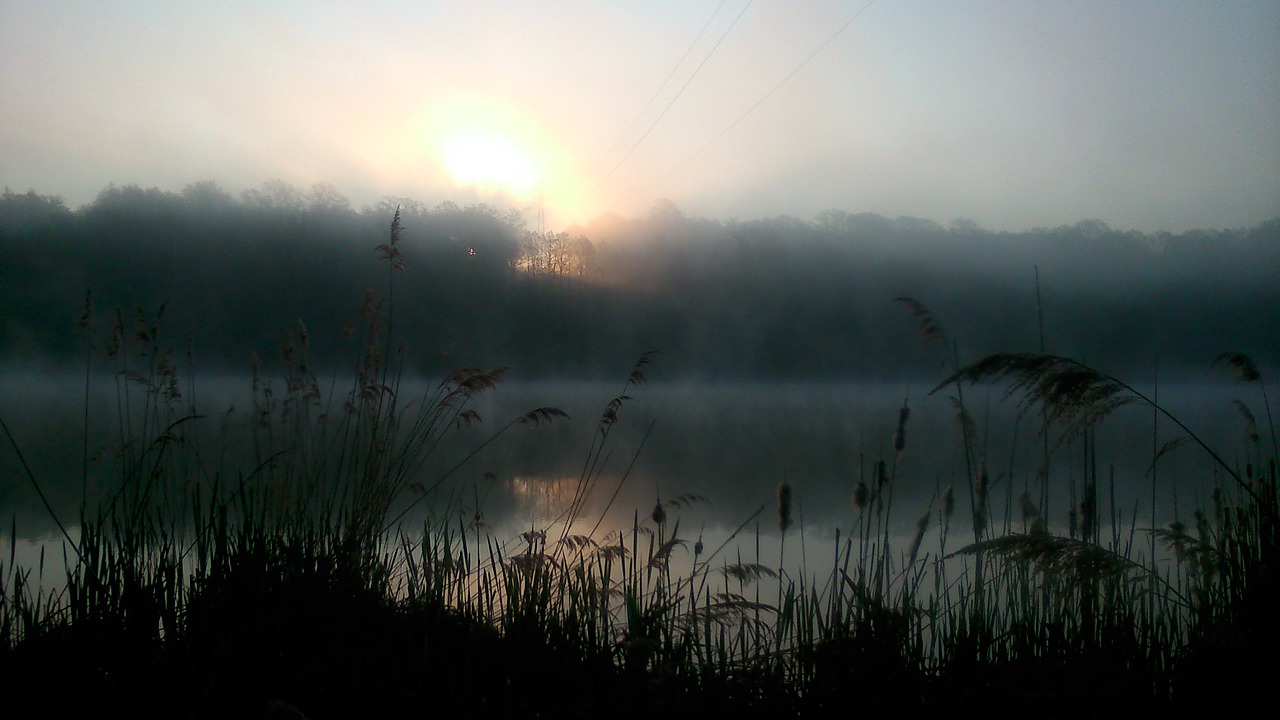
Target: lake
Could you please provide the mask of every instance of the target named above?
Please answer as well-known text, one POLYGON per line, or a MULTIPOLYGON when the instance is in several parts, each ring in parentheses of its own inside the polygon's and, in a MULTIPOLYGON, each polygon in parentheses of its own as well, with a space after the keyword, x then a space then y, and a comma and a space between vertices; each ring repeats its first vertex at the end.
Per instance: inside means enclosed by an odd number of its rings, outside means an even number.
MULTIPOLYGON (((881 511, 889 511, 895 548, 909 546, 921 515, 931 514, 927 548, 936 549, 944 495, 950 487, 956 504, 949 550, 972 538, 969 476, 952 387, 929 397, 932 383, 771 383, 729 384, 505 381, 469 399, 464 408, 478 413, 467 425, 450 429, 407 479, 394 513, 418 499, 401 521, 410 529, 428 517, 456 516, 463 527, 480 521, 486 532, 515 546, 520 531, 545 528, 562 517, 586 477, 591 483, 573 533, 629 531, 635 521, 647 522, 659 501, 689 547, 701 536, 710 550, 741 527, 736 551, 778 556, 777 489, 786 481, 795 500, 787 554, 803 552, 811 569, 829 563, 838 530, 847 539, 860 517, 852 498, 860 480, 874 488, 878 461, 884 461, 893 493, 882 495, 881 511), (532 426, 510 422, 539 407, 555 407, 568 415, 532 426), (595 453, 607 404, 625 394, 603 445, 595 453), (892 447, 903 402, 910 410, 901 454, 892 447)), ((1048 494, 1040 473, 1046 448, 1035 412, 1023 414, 997 388, 964 386, 965 400, 973 425, 970 459, 976 477, 985 467, 992 528, 1022 530, 1021 497, 1025 492, 1038 508, 1047 503, 1050 529, 1066 535, 1088 478, 1096 478, 1101 518, 1122 528, 1150 527, 1153 509, 1158 527, 1210 504, 1209 495, 1225 479, 1206 452, 1188 443, 1161 456, 1154 479, 1150 471, 1154 451, 1180 434, 1170 421, 1159 417, 1153 438, 1153 413, 1145 404, 1120 408, 1098 425, 1093 435, 1059 442, 1055 430, 1049 436, 1048 494)), ((83 485, 91 505, 118 485, 122 444, 138 457, 156 457, 155 439, 168 423, 143 416, 141 385, 95 376, 90 388, 87 474, 85 460, 84 375, 10 371, 0 387, 0 413, 53 509, 74 534, 83 485), (156 436, 128 444, 145 420, 156 436), (119 413, 125 390, 130 392, 131 413, 119 413)), ((193 409, 205 417, 179 425, 169 457, 182 457, 185 482, 253 476, 253 404, 249 377, 211 377, 183 385, 177 418, 193 409)), ((1230 463, 1243 468, 1257 451, 1245 436, 1245 421, 1233 398, 1253 408, 1265 443, 1268 436, 1262 403, 1255 386, 1185 383, 1158 389, 1160 401, 1230 463)), ((60 537, 8 442, 0 455, 0 512, 12 519, 22 556, 30 563, 44 546, 60 558, 60 537)), ((410 406, 437 386, 433 381, 405 381, 400 388, 400 406, 410 406)), ((346 382, 319 382, 331 419, 340 413, 346 382)), ((283 379, 270 380, 278 403, 283 379)))

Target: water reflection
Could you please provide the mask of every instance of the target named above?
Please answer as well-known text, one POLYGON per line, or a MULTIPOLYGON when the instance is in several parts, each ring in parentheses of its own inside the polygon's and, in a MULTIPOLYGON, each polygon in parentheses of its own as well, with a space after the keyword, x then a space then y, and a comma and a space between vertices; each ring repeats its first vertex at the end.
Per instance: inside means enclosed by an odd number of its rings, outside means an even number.
MULTIPOLYGON (((1157 524, 1172 521, 1175 507, 1203 506, 1218 479, 1211 461, 1195 447, 1184 446, 1162 457, 1153 478, 1152 456, 1176 432, 1167 421, 1153 427, 1153 415, 1137 406, 1120 409, 1088 437, 1044 442, 1035 415, 1022 415, 996 391, 978 389, 967 397, 974 433, 968 463, 955 407, 944 393, 926 398, 927 385, 821 384, 710 385, 663 383, 631 388, 601 448, 601 417, 606 404, 623 389, 621 384, 508 382, 470 401, 481 422, 453 429, 410 479, 404 501, 429 488, 405 522, 452 513, 497 528, 526 528, 557 520, 584 490, 579 517, 608 530, 624 530, 658 504, 695 496, 701 501, 669 508, 682 533, 727 534, 762 506, 772 507, 777 486, 785 480, 794 490, 797 532, 807 541, 829 545, 839 528, 848 536, 860 518, 852 499, 858 484, 872 485, 878 460, 893 466, 893 527, 910 541, 917 520, 951 489, 958 505, 956 517, 970 516, 971 475, 986 474, 993 530, 1019 525, 1021 495, 1034 499, 1054 529, 1066 533, 1087 481, 1096 481, 1103 517, 1130 525, 1135 517, 1149 525, 1154 492, 1157 524), (563 409, 571 418, 536 427, 517 425, 493 435, 522 413, 544 405, 563 409), (902 453, 892 447, 896 421, 904 400, 912 410, 902 453), (1045 445, 1053 451, 1045 473, 1045 445)), ((60 517, 74 524, 85 488, 91 506, 118 485, 120 448, 153 439, 125 437, 115 382, 99 379, 89 404, 90 432, 84 436, 83 377, 14 373, 0 389, 0 407, 33 474, 60 517)), ((248 378, 212 378, 199 384, 194 410, 203 416, 171 451, 192 475, 250 478, 254 467, 248 378)), ((1235 400, 1247 387, 1185 385, 1161 390, 1161 400, 1229 460, 1243 466, 1253 454, 1235 400)), ((15 453, 0 452, 0 511, 14 519, 20 536, 41 537, 54 530, 15 453)), ((771 508, 758 523, 763 537, 778 535, 771 508)), ((423 382, 402 389, 405 398, 428 393, 435 384, 423 382)), ((183 488, 167 488, 177 498, 183 488)))

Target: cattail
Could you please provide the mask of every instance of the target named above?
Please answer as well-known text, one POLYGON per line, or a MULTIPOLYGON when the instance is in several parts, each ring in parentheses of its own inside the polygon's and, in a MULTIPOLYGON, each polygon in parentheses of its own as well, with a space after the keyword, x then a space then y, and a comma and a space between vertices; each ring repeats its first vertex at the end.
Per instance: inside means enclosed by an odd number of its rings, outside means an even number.
POLYGON ((987 506, 990 486, 990 478, 984 461, 980 468, 977 490, 977 503, 984 508, 987 506))
POLYGON ((791 515, 792 509, 792 489, 789 483, 784 480, 779 486, 777 492, 779 525, 781 532, 785 533, 791 525, 792 519, 791 515))
POLYGON ((700 534, 698 539, 695 543, 694 548, 694 554, 696 558, 702 554, 704 550, 704 545, 701 534, 700 534))
POLYGON ((666 521, 667 517, 665 509, 660 500, 655 506, 651 516, 654 522, 659 525, 663 525, 666 521))
POLYGON ((887 485, 889 481, 886 463, 882 460, 877 460, 875 468, 877 491, 887 485))
POLYGON ((1020 503, 1023 522, 1028 523, 1039 516, 1038 510, 1027 491, 1020 496, 1020 503))
POLYGON ((976 490, 973 512, 975 531, 980 534, 986 531, 988 520, 988 502, 989 476, 984 462, 981 467, 976 490))
POLYGON ((915 562, 925 534, 927 530, 930 512, 926 511, 917 521, 917 530, 912 543, 909 555, 909 565, 915 562))
POLYGON ((900 408, 898 418, 897 425, 893 437, 893 443, 895 452, 902 453, 905 447, 905 424, 909 417, 910 412, 904 400, 904 405, 900 408))
POLYGON ((1088 540, 1094 536, 1096 528, 1097 510, 1097 503, 1096 490, 1094 485, 1089 485, 1085 488, 1080 508, 1081 518, 1081 536, 1083 540, 1088 540))
POLYGON ((853 493, 853 503, 856 509, 860 511, 865 510, 869 497, 869 491, 865 481, 859 481, 853 493))
POLYGON ((1201 543, 1207 546, 1210 544, 1210 530, 1206 515, 1202 509, 1197 509, 1194 514, 1196 525, 1197 534, 1201 543))
POLYGON ((953 489, 950 485, 945 491, 942 498, 943 512, 943 516, 948 519, 952 516, 955 505, 953 489))

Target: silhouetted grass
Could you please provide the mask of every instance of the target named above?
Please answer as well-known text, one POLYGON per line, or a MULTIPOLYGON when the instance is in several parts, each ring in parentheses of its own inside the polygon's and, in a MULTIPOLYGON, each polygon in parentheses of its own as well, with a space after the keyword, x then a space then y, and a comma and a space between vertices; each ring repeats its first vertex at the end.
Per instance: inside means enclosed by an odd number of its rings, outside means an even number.
MULTIPOLYGON (((0 572, 0 677, 19 702, 68 714, 123 709, 134 715, 206 717, 360 717, 456 713, 484 717, 694 714, 782 717, 862 714, 986 716, 1029 710, 1048 717, 1166 710, 1227 692, 1260 694, 1274 667, 1277 523, 1276 464, 1255 439, 1253 461, 1236 468, 1187 431, 1221 467, 1205 486, 1213 505, 1165 528, 1143 527, 1113 501, 1115 476, 1100 477, 1095 458, 1076 481, 1067 532, 1056 529, 1028 494, 995 496, 959 390, 961 382, 1010 379, 1009 391, 1074 435, 1100 432, 1098 421, 1123 404, 1156 402, 1091 367, 1046 355, 1000 355, 961 368, 952 346, 953 373, 938 389, 954 384, 970 492, 970 528, 957 527, 955 492, 940 488, 918 520, 909 548, 891 546, 898 457, 910 451, 905 404, 898 417, 890 457, 875 460, 855 485, 851 521, 837 536, 832 568, 787 568, 784 543, 775 567, 759 553, 763 505, 715 549, 681 534, 679 509, 706 499, 682 495, 602 536, 584 515, 588 498, 617 497, 626 472, 605 486, 610 434, 652 358, 640 358, 617 397, 605 402, 572 499, 560 517, 515 539, 495 537, 450 499, 452 465, 423 486, 421 468, 454 438, 452 430, 479 420, 469 401, 502 380, 502 370, 460 369, 424 395, 410 398, 387 336, 388 308, 372 293, 351 335, 357 347, 355 381, 340 401, 327 402, 307 362, 308 335, 302 326, 282 342, 283 388, 254 373, 249 466, 228 467, 183 395, 173 356, 160 345, 160 314, 128 324, 117 312, 108 354, 118 365, 118 484, 65 531, 65 583, 47 582, 51 569, 19 567, 12 553, 0 572), (411 528, 408 511, 423 501, 449 506, 411 528), (1168 563, 1143 550, 1158 544, 1175 556, 1168 563), (952 531, 971 531, 972 542, 953 544, 952 531)), ((540 407, 509 422, 480 447, 512 427, 561 421, 563 411, 540 407)), ((792 486, 779 487, 777 516, 783 544, 795 521, 792 486)), ((908 302, 927 340, 944 337, 923 304, 908 302)), ((1223 354, 1246 382, 1263 382, 1250 361, 1223 354)), ((396 267, 398 222, 380 254, 396 267)))

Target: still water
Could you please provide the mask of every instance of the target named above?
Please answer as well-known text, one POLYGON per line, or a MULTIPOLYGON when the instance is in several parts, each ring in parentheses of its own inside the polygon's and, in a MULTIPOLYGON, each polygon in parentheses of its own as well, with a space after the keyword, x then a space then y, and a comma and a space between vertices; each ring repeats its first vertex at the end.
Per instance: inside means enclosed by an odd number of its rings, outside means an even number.
MULTIPOLYGON (((477 413, 470 424, 450 430, 406 484, 433 489, 403 516, 407 528, 429 517, 456 516, 464 526, 480 521, 490 535, 515 545, 522 530, 554 528, 587 479, 590 488, 573 532, 603 537, 648 520, 659 502, 689 547, 701 536, 709 549, 743 529, 729 552, 773 558, 780 553, 776 490, 785 481, 793 491, 793 507, 786 553, 816 568, 830 562, 837 535, 856 531, 859 513, 852 500, 858 482, 874 483, 877 461, 883 461, 892 483, 893 541, 900 548, 909 544, 922 514, 934 517, 928 547, 939 547, 935 537, 943 496, 950 487, 956 504, 955 522, 968 528, 971 476, 987 475, 993 529, 1021 530, 1020 496, 1048 506, 1049 527, 1065 534, 1087 478, 1096 478, 1103 523, 1145 527, 1164 524, 1207 504, 1210 491, 1226 480, 1205 452, 1189 443, 1169 452, 1150 470, 1156 450, 1181 433, 1141 403, 1119 409, 1099 424, 1091 438, 1060 440, 1052 428, 1046 444, 1036 412, 1023 413, 996 388, 965 387, 965 401, 973 426, 972 442, 966 452, 951 388, 930 396, 931 384, 693 384, 661 382, 646 384, 506 381, 470 399, 465 407, 477 413), (510 422, 538 407, 554 407, 569 415, 532 426, 510 422), (894 431, 903 405, 910 409, 902 452, 894 451, 894 431), (610 401, 625 394, 605 437, 601 420, 610 401), (1044 473, 1046 447, 1053 453, 1044 473)), ((0 386, 0 414, 44 496, 72 534, 84 494, 90 504, 110 493, 121 447, 144 421, 134 387, 129 413, 122 412, 122 386, 109 377, 90 381, 87 436, 84 376, 12 371, 0 386)), ((182 385, 181 414, 203 415, 182 425, 181 449, 194 475, 229 477, 251 473, 252 380, 220 377, 182 385)), ((1253 386, 1185 384, 1160 388, 1159 400, 1230 463, 1242 468, 1257 456, 1236 398, 1253 410, 1264 445, 1270 442, 1261 397, 1253 386)), ((19 539, 15 552, 31 567, 42 547, 61 566, 60 536, 12 445, 6 440, 0 452, 0 511, 19 539)), ((432 392, 435 383, 407 382, 399 389, 402 407, 432 392)), ((341 413, 342 383, 321 386, 330 413, 341 413)), ((0 548, 8 560, 11 533, 6 532, 0 548)), ((397 512, 418 493, 406 490, 397 512)))

